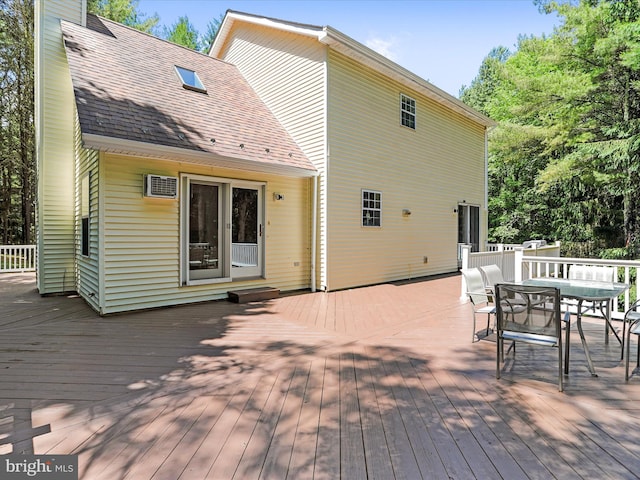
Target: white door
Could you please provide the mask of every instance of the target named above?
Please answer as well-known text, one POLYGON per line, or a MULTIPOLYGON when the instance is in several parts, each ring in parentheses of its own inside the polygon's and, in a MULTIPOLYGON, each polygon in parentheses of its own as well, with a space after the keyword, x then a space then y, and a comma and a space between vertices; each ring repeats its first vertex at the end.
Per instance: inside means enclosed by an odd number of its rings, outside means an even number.
POLYGON ((261 210, 261 194, 259 188, 247 186, 234 186, 232 190, 231 209, 231 265, 232 269, 231 274, 232 278, 262 275, 262 258, 263 230, 261 210))

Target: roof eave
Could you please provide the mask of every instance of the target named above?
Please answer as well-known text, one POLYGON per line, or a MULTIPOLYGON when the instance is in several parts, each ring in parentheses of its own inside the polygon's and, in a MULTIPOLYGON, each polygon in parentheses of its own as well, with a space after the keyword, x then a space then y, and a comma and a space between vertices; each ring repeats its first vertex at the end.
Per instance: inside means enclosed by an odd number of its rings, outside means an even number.
POLYGON ((82 133, 83 146, 86 148, 115 154, 150 158, 175 162, 179 162, 239 170, 244 170, 276 175, 300 178, 317 176, 318 172, 313 168, 307 168, 290 165, 280 165, 272 163, 260 162, 248 159, 219 156, 209 152, 197 151, 168 146, 92 134, 82 133))
POLYGON ((497 125, 495 121, 468 106, 458 99, 380 54, 327 25, 318 37, 320 42, 341 53, 370 67, 423 94, 429 98, 456 111, 466 117, 488 128, 493 127, 497 125))
POLYGON ((321 27, 293 23, 280 20, 231 11, 227 12, 210 50, 209 55, 217 58, 234 23, 240 21, 277 29, 317 39, 321 43, 349 57, 354 59, 387 76, 423 94, 434 101, 455 111, 486 128, 496 127, 496 122, 479 112, 471 108, 458 99, 378 53, 337 30, 329 26, 321 27))
POLYGON ((240 21, 256 25, 273 28, 283 31, 314 38, 318 38, 322 33, 322 27, 318 27, 293 23, 256 15, 254 15, 228 10, 218 31, 209 51, 209 55, 217 58, 224 43, 224 39, 226 39, 233 25, 236 21, 240 21))

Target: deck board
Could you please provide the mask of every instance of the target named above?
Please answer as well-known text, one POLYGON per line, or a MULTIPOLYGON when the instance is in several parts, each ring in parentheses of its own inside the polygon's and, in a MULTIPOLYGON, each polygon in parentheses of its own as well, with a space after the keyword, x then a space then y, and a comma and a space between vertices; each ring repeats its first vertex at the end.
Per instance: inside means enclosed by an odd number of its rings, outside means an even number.
POLYGON ((565 377, 565 392, 557 392, 556 355, 552 349, 523 346, 503 367, 501 380, 495 380, 495 342, 492 336, 472 344, 470 309, 459 297, 460 277, 448 276, 334 292, 285 294, 276 299, 242 304, 220 301, 99 318, 79 297, 39 297, 32 274, 0 275, 0 455, 15 451, 78 454, 81 479, 224 479, 275 478, 351 479, 522 478, 545 479, 640 478, 640 373, 625 384, 619 346, 612 336, 605 345, 602 320, 585 319, 584 326, 598 377, 590 376, 578 334, 572 334, 570 374, 565 377))

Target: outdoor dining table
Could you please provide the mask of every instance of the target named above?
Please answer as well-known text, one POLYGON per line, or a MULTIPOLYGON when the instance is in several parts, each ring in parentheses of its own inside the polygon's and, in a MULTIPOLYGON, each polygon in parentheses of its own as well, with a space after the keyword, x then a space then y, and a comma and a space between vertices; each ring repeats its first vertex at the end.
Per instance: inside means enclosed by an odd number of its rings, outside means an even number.
MULTIPOLYGON (((589 370, 592 376, 597 376, 583 331, 582 324, 583 302, 594 302, 592 307, 587 308, 595 311, 597 307, 605 321, 605 343, 608 343, 609 329, 613 332, 621 346, 623 342, 611 324, 610 308, 611 302, 628 289, 630 285, 623 283, 586 280, 563 279, 548 277, 540 277, 524 280, 521 284, 545 287, 554 287, 559 289, 561 298, 577 301, 576 323, 587 360, 589 370)), ((564 373, 568 373, 568 356, 569 345, 566 345, 567 350, 564 373)))

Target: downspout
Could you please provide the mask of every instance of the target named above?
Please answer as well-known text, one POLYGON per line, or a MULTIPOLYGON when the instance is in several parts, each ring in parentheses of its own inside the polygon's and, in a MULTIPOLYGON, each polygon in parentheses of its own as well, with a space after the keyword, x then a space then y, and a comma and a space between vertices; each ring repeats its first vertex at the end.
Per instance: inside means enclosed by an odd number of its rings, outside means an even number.
POLYGON ((312 178, 312 211, 311 250, 311 292, 316 293, 316 263, 317 241, 317 196, 319 175, 315 175, 312 178))
POLYGON ((485 171, 484 188, 484 198, 485 220, 483 223, 483 230, 484 230, 482 239, 483 243, 480 247, 480 251, 485 251, 488 238, 488 138, 489 128, 485 127, 484 140, 484 167, 485 171))

